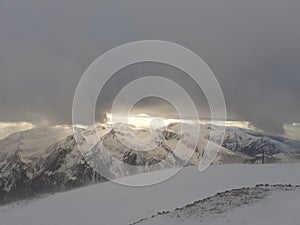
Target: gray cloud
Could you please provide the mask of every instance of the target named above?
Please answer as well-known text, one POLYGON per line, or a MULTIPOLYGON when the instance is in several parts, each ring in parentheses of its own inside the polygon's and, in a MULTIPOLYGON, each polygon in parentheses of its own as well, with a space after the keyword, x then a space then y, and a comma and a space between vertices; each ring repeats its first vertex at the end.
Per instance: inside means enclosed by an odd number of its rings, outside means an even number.
MULTIPOLYGON (((45 117, 53 123, 69 123, 71 119, 71 107, 76 86, 83 72, 92 61, 109 49, 123 43, 145 39, 158 39, 175 42, 191 49, 203 58, 215 73, 223 89, 227 103, 230 118, 250 121, 257 126, 270 132, 276 133, 281 132, 283 123, 300 121, 300 105, 298 101, 300 86, 300 47, 299 43, 300 37, 300 2, 296 0, 256 0, 250 1, 242 0, 220 0, 188 1, 170 0, 135 1, 57 0, 50 1, 26 0, 1 0, 0 8, 0 121, 25 121, 36 122, 45 117)), ((111 98, 120 87, 135 76, 122 76, 122 78, 112 80, 110 88, 106 89, 103 98, 103 104, 99 105, 99 116, 109 108, 111 98)), ((190 81, 185 81, 184 75, 169 68, 162 68, 165 73, 174 72, 173 79, 188 87, 192 87, 190 81)), ((144 65, 135 69, 127 70, 133 73, 137 71, 152 71, 157 72, 157 68, 144 65)), ((188 89, 194 97, 202 96, 200 91, 195 87, 188 89)), ((200 97, 199 108, 205 108, 206 104, 200 97)), ((206 108, 203 114, 208 114, 206 108)))

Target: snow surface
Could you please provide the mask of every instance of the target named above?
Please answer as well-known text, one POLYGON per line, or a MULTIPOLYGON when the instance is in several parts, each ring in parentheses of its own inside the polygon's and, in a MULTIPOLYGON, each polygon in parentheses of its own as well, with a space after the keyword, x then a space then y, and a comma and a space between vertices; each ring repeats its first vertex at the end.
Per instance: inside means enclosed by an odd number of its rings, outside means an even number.
MULTIPOLYGON (((204 172, 199 173, 196 167, 189 167, 185 168, 178 174, 169 180, 159 184, 147 187, 128 187, 108 182, 50 196, 23 204, 11 204, 0 208, 0 224, 7 225, 79 225, 85 224, 94 225, 126 225, 155 214, 159 211, 168 210, 172 210, 178 207, 182 207, 189 203, 217 194, 215 193, 236 188, 254 186, 261 183, 278 184, 300 184, 300 164, 270 164, 266 165, 214 165, 204 172)), ((286 198, 291 201, 291 205, 295 205, 295 210, 299 209, 299 192, 297 193, 286 193, 275 195, 269 200, 263 203, 273 207, 274 203, 280 201, 281 205, 274 206, 274 210, 279 210, 285 207, 290 207, 288 201, 284 202, 286 198)), ((242 208, 240 212, 234 210, 227 219, 229 225, 232 221, 236 224, 240 224, 250 218, 255 219, 256 212, 253 207, 252 216, 247 217, 247 210, 242 208), (238 219, 236 215, 242 220, 233 220, 238 219)), ((142 179, 148 176, 154 176, 158 173, 163 173, 166 171, 158 171, 152 173, 124 178, 122 179, 142 179)), ((219 224, 226 225, 225 220, 220 220, 219 224)), ((273 224, 266 220, 262 224, 273 224)), ((273 211, 266 211, 266 213, 273 213, 273 211)), ((261 209, 265 206, 261 204, 261 209)), ((296 219, 295 224, 299 224, 296 219)))
MULTIPOLYGON (((278 191, 273 191, 272 195, 266 198, 256 199, 254 204, 244 204, 240 198, 242 206, 223 212, 217 212, 213 213, 208 210, 214 211, 215 207, 223 208, 223 202, 212 202, 205 204, 208 209, 206 212, 199 211, 199 209, 189 205, 186 210, 180 209, 184 211, 190 210, 189 212, 183 213, 177 216, 172 216, 168 214, 159 215, 159 216, 147 219, 135 224, 146 225, 182 225, 180 224, 189 225, 238 225, 275 225, 279 224, 292 225, 300 224, 299 208, 300 204, 300 192, 299 188, 294 190, 278 191)), ((237 196, 232 196, 233 200, 237 196)), ((261 198, 261 196, 257 197, 261 198)))
MULTIPOLYGON (((243 207, 235 210, 224 217, 206 223, 206 225, 258 225, 256 224, 263 225, 295 225, 300 224, 300 217, 299 213, 300 203, 300 191, 286 192, 277 192, 273 193, 270 197, 265 200, 253 205, 247 207, 243 207)), ((199 223, 193 223, 198 225, 199 223)))

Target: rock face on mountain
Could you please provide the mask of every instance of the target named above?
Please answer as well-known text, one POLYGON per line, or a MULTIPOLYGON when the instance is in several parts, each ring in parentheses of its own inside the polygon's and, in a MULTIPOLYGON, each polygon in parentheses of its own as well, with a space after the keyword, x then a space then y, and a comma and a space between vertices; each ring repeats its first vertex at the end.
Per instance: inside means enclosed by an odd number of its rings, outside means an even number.
POLYGON ((77 144, 72 134, 66 138, 66 140, 57 142, 49 146, 44 153, 46 155, 41 155, 40 158, 35 161, 29 161, 22 150, 17 151, 6 159, 6 161, 1 163, 0 172, 0 202, 1 204, 15 200, 29 197, 41 194, 67 190, 76 187, 98 182, 104 181, 105 179, 95 172, 88 163, 84 160, 77 147, 77 144))
MULTIPOLYGON (((96 131, 86 128, 80 128, 84 136, 75 140, 72 127, 68 126, 61 126, 38 128, 13 134, 0 141, 0 204, 51 192, 62 191, 93 183, 105 181, 107 177, 115 178, 133 174, 184 165, 183 155, 173 151, 179 140, 183 140, 183 145, 188 149, 195 147, 195 151, 186 165, 194 165, 198 164, 209 141, 210 129, 220 129, 215 126, 203 126, 196 147, 189 143, 189 134, 180 134, 178 124, 172 124, 166 127, 155 130, 158 138, 149 142, 147 146, 134 141, 130 141, 130 133, 134 133, 141 138, 146 138, 149 133, 145 130, 121 125, 116 129, 105 126, 98 126, 96 131), (90 152, 83 157, 77 146, 87 142, 86 137, 92 136, 97 131, 99 137, 90 152), (141 167, 128 170, 111 164, 111 157, 115 157, 126 165, 141 167), (108 176, 103 177, 94 170, 94 168, 103 170, 108 176), (101 150, 104 146, 110 155, 105 155, 101 150), (126 140, 130 142, 131 145, 126 145, 126 140), (142 151, 150 148, 150 151, 142 151)), ((268 137, 256 132, 235 128, 227 128, 223 144, 216 158, 214 163, 259 163, 261 159, 261 154, 264 150, 266 157, 265 162, 300 162, 300 157, 296 149, 288 139, 268 137)), ((221 137, 213 137, 211 141, 216 140, 221 137)))

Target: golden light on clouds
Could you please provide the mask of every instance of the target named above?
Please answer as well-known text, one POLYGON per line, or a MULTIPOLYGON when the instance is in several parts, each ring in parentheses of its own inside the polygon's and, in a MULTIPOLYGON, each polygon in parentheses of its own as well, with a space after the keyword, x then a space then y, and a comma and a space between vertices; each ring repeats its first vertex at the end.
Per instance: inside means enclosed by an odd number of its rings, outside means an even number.
POLYGON ((132 125, 136 127, 158 127, 163 126, 169 124, 168 120, 163 118, 155 117, 150 117, 149 115, 145 114, 141 114, 125 117, 127 116, 117 115, 113 115, 109 113, 106 114, 107 120, 107 124, 114 124, 119 123, 132 125))
POLYGON ((184 120, 168 118, 156 117, 152 117, 144 113, 130 116, 127 117, 122 115, 116 115, 112 116, 112 114, 108 113, 106 114, 107 120, 107 124, 114 124, 119 123, 133 125, 137 127, 150 127, 150 126, 154 127, 165 126, 171 123, 181 123, 179 122, 188 123, 196 123, 204 125, 213 123, 214 125, 223 126, 236 127, 245 129, 256 130, 258 131, 252 124, 251 122, 243 121, 219 121, 203 120, 199 120, 198 122, 194 120, 184 120))
POLYGON ((295 140, 300 140, 300 123, 293 123, 291 124, 285 124, 283 128, 284 130, 284 134, 287 138, 295 140))
POLYGON ((13 133, 20 131, 22 131, 34 128, 35 127, 32 123, 26 122, 0 122, 0 139, 2 139, 8 136, 13 133))

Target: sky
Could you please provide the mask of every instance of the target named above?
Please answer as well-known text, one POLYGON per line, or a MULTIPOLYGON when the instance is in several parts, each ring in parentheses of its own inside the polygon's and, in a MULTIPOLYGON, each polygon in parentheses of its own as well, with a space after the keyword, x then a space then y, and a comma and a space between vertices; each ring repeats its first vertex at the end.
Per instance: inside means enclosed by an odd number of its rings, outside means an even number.
MULTIPOLYGON (((64 124, 71 123, 72 115, 72 102, 76 87, 83 73, 94 60, 107 51, 121 44, 134 41, 151 39, 175 42, 190 49, 203 58, 218 79, 224 93, 229 118, 234 120, 249 121, 256 127, 275 134, 282 133, 291 126, 284 125, 300 122, 300 106, 299 102, 300 86, 300 44, 300 0, 188 0, 184 1, 176 0, 119 0, 85 0, 0 0, 0 122, 26 122, 34 124, 64 124)), ((101 97, 97 110, 98 119, 103 120, 113 98, 126 83, 135 78, 138 73, 152 74, 163 73, 186 88, 202 111, 201 116, 208 117, 209 110, 201 92, 183 73, 165 65, 151 65, 143 64, 124 69, 110 81, 101 97)), ((170 111, 165 103, 151 99, 139 105, 143 111, 167 115, 170 111)))

